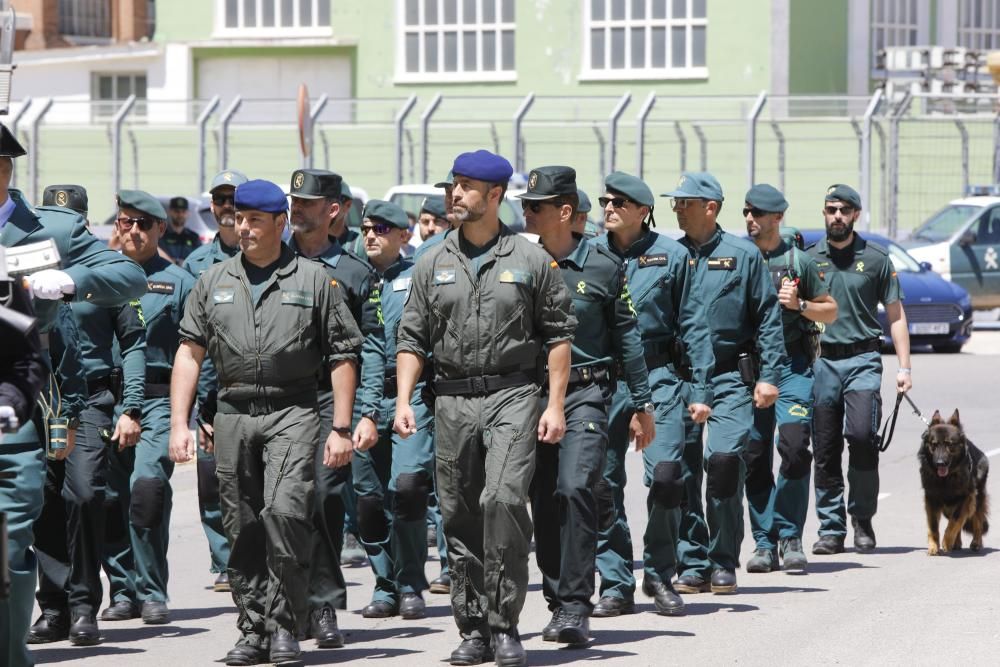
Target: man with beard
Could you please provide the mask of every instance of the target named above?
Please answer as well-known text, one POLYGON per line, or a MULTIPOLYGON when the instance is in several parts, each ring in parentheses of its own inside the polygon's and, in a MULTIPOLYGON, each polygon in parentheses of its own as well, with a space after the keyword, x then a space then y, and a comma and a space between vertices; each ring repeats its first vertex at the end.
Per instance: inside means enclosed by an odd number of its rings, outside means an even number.
MULTIPOLYGON (((211 359, 205 358, 198 383, 197 398, 199 407, 198 424, 197 472, 199 513, 210 551, 210 572, 217 574, 213 587, 216 592, 230 592, 227 569, 230 548, 223 529, 219 489, 214 452, 214 432, 212 424, 216 410, 218 386, 217 374, 211 359)), ((236 187, 249 179, 238 170, 224 170, 215 176, 210 184, 211 210, 218 224, 218 232, 212 242, 197 249, 188 256, 182 267, 197 278, 214 265, 234 256, 238 251, 239 236, 235 228, 235 213, 234 197, 236 187)))
POLYGON ((789 572, 805 572, 807 562, 801 540, 808 507, 809 473, 812 458, 809 449, 813 379, 812 368, 819 329, 814 322, 829 324, 837 318, 837 308, 812 258, 783 238, 779 231, 788 204, 781 192, 768 184, 757 184, 747 192, 743 211, 748 234, 761 251, 779 298, 787 359, 781 368, 778 401, 769 408, 754 410, 754 423, 745 457, 747 467, 746 492, 751 528, 756 545, 754 555, 746 564, 747 573, 765 573, 780 568, 789 572), (773 473, 774 435, 776 425, 781 463, 776 484, 773 473))
POLYGON ((405 438, 417 432, 418 425, 410 401, 427 359, 433 352, 435 404, 436 474, 452 579, 451 596, 453 613, 463 641, 450 657, 452 665, 474 665, 495 656, 497 664, 515 667, 528 662, 516 628, 527 590, 531 521, 527 508, 529 486, 534 471, 536 442, 557 443, 565 433, 564 403, 576 323, 570 299, 556 264, 540 246, 530 243, 499 222, 498 211, 513 170, 508 160, 484 150, 460 154, 454 162, 453 212, 462 225, 417 261, 397 340, 397 396, 394 429, 405 438), (540 412, 540 365, 547 355, 549 399, 545 412, 540 412))
MULTIPOLYGON (((294 253, 320 263, 339 290, 362 334, 381 336, 378 296, 371 291, 378 280, 371 266, 350 252, 346 252, 330 231, 341 210, 343 186, 341 177, 334 172, 316 169, 299 169, 291 174, 290 185, 292 235, 288 245, 294 253)), ((340 566, 345 509, 345 503, 353 503, 351 466, 333 468, 324 465, 322 448, 317 447, 315 466, 315 487, 317 498, 313 519, 315 528, 309 576, 310 633, 320 648, 335 648, 343 645, 343 636, 338 627, 335 609, 346 609, 346 586, 340 566)), ((319 402, 321 418, 321 442, 327 437, 335 408, 329 372, 321 370, 319 377, 319 402)), ((370 370, 381 374, 381 367, 370 370)))
POLYGON ((189 212, 189 201, 184 197, 174 197, 169 200, 168 213, 168 227, 159 242, 160 247, 170 256, 175 263, 182 264, 190 254, 202 245, 200 238, 197 233, 185 227, 189 212))
POLYGON ((882 361, 880 347, 881 326, 877 316, 878 303, 884 305, 899 365, 896 376, 896 391, 905 393, 912 387, 907 323, 898 279, 887 250, 866 240, 854 232, 854 224, 861 214, 861 197, 852 187, 838 183, 827 189, 823 211, 827 237, 808 249, 838 304, 840 314, 836 321, 826 327, 822 337, 822 354, 814 366, 813 415, 816 509, 819 522, 819 538, 811 550, 817 555, 843 553, 847 529, 844 499, 845 483, 841 465, 845 438, 849 449, 847 480, 850 484, 846 513, 850 513, 856 551, 864 554, 874 550, 876 542, 871 520, 876 512, 879 486, 877 429, 880 422, 882 361))
POLYGON ((437 234, 443 233, 451 228, 447 218, 444 197, 439 195, 432 195, 425 198, 422 203, 418 220, 420 240, 424 243, 437 234))

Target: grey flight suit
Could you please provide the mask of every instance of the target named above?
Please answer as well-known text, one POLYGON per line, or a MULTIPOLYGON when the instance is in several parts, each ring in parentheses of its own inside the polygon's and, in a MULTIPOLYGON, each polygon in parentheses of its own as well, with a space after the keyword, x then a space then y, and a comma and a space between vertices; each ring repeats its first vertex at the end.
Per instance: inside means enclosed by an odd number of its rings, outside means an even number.
POLYGON ((509 632, 516 628, 527 590, 529 549, 532 525, 527 509, 529 487, 534 470, 540 394, 538 369, 544 347, 572 339, 577 324, 569 295, 555 263, 545 251, 502 225, 494 246, 474 259, 460 233, 450 234, 418 260, 398 333, 397 350, 434 358, 436 475, 452 580, 451 595, 453 613, 462 637, 489 640, 491 632, 509 632))

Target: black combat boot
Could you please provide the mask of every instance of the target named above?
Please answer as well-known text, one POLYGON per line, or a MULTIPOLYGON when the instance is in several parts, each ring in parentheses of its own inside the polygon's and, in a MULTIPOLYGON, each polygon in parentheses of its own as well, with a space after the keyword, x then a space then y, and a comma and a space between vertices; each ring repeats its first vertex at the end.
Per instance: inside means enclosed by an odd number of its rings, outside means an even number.
POLYGON ((527 656, 515 627, 508 631, 494 631, 492 645, 496 666, 501 667, 523 667, 527 665, 527 656))
POLYGON ((876 540, 871 521, 870 519, 859 519, 852 517, 852 526, 854 533, 854 544, 855 548, 858 553, 870 553, 874 551, 876 546, 876 540))
POLYGON ((812 548, 813 555, 832 555, 844 552, 844 536, 838 535, 831 535, 821 535, 812 548))
POLYGON ((685 609, 684 602, 670 583, 657 580, 647 577, 643 579, 642 590, 644 594, 654 599, 654 605, 659 615, 676 616, 684 615, 685 609))

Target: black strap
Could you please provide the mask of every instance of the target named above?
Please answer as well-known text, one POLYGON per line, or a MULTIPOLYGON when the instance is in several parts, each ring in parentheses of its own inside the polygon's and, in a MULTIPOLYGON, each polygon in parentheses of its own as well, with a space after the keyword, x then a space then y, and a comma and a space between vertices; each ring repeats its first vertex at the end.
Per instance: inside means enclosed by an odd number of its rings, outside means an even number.
POLYGON ((483 395, 493 393, 502 389, 529 384, 535 382, 534 378, 524 371, 518 371, 501 375, 493 375, 477 376, 455 379, 443 379, 434 381, 434 390, 437 396, 465 395, 483 395))
POLYGON ((168 397, 170 394, 170 383, 153 383, 147 382, 145 386, 145 398, 157 398, 168 397))
POLYGON ((606 365, 602 364, 587 365, 589 366, 575 367, 570 369, 568 381, 568 385, 576 385, 589 384, 595 382, 601 383, 609 381, 612 377, 612 373, 606 365))
POLYGON ((882 345, 879 337, 855 343, 845 344, 821 343, 822 357, 834 360, 848 358, 860 354, 878 351, 882 345))
POLYGON ((715 377, 725 373, 733 372, 738 370, 738 366, 739 360, 737 356, 728 360, 722 362, 716 361, 712 377, 715 377))
POLYGON ((886 418, 880 433, 876 435, 876 445, 881 453, 886 451, 890 444, 893 437, 900 406, 905 394, 898 391, 896 398, 894 407, 889 417, 886 418), (888 428, 888 436, 886 433, 888 428))

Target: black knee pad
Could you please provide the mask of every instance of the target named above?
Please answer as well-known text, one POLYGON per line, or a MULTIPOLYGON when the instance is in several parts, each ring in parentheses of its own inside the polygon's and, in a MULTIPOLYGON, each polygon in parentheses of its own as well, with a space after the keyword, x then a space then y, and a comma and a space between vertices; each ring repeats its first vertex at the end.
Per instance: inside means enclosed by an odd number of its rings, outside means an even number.
POLYGON ((403 521, 425 520, 431 488, 431 480, 427 473, 421 471, 414 473, 401 473, 396 480, 396 488, 394 502, 394 515, 403 521))
POLYGON ((219 484, 217 476, 215 457, 205 458, 198 458, 197 463, 197 485, 199 502, 201 506, 218 504, 220 502, 219 489, 219 484))
POLYGON ((654 502, 667 509, 673 509, 679 507, 683 499, 684 493, 680 461, 664 461, 656 464, 653 471, 653 479, 650 488, 650 495, 654 502))
POLYGON ((130 507, 130 520, 133 526, 140 528, 154 528, 160 525, 163 516, 166 486, 163 480, 156 478, 139 478, 133 483, 130 507))
POLYGON ((878 391, 857 391, 845 393, 846 415, 846 427, 845 437, 849 446, 849 466, 857 470, 873 470, 877 468, 878 460, 878 451, 876 441, 881 413, 881 397, 878 391))
POLYGON ((357 509, 358 525, 361 541, 368 543, 375 543, 384 542, 388 537, 389 527, 385 517, 383 501, 381 497, 369 495, 362 495, 357 498, 357 509))
POLYGON ((745 455, 745 461, 747 466, 746 477, 746 488, 748 494, 768 490, 773 487, 773 475, 769 464, 767 455, 770 444, 766 444, 761 440, 752 440, 748 444, 745 455))
POLYGON ((793 480, 802 478, 809 474, 812 456, 809 450, 809 425, 804 423, 790 423, 779 426, 778 450, 781 457, 780 472, 787 479, 793 480))
POLYGON ((710 496, 717 499, 726 499, 736 494, 738 488, 740 472, 740 458, 738 454, 728 453, 713 453, 708 459, 707 480, 707 488, 710 496))
POLYGON ((815 458, 815 472, 814 483, 817 488, 836 488, 843 485, 843 474, 841 461, 843 449, 843 414, 837 405, 815 405, 813 409, 813 454, 815 458))
POLYGON ((610 483, 603 477, 596 482, 593 490, 597 504, 598 516, 598 529, 601 531, 609 530, 614 523, 616 516, 613 490, 610 483))

